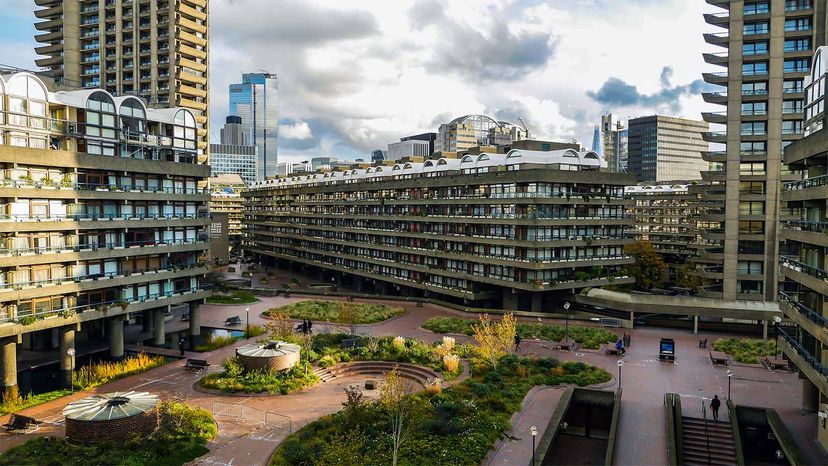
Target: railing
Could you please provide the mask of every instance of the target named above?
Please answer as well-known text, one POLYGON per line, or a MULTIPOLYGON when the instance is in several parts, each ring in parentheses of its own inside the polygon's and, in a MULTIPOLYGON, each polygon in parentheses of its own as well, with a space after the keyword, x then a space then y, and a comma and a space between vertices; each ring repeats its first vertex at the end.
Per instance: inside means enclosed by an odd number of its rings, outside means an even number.
POLYGON ((796 352, 801 357, 807 361, 812 367, 814 369, 824 376, 828 376, 828 368, 821 363, 819 358, 814 356, 794 337, 788 334, 781 328, 777 326, 778 335, 782 337, 796 352))
POLYGON ((41 287, 45 285, 58 285, 72 283, 79 283, 85 281, 131 276, 145 274, 149 272, 165 272, 176 271, 186 269, 193 269, 205 265, 198 263, 186 264, 170 265, 164 268, 158 268, 136 269, 128 272, 124 271, 107 272, 78 276, 57 278, 45 280, 7 283, 0 283, 0 291, 17 290, 34 287, 41 287))
POLYGON ((805 273, 821 280, 828 281, 828 272, 818 267, 809 265, 791 257, 781 256, 779 260, 781 265, 796 271, 799 272, 805 273))
POLYGON ((104 249, 127 248, 137 246, 142 247, 205 243, 205 241, 194 239, 184 239, 180 240, 155 240, 143 241, 121 242, 110 242, 91 244, 54 246, 50 247, 18 248, 0 248, 0 255, 4 255, 19 256, 29 254, 42 254, 52 252, 58 253, 65 252, 95 251, 104 249))
POLYGON ((784 228, 792 230, 805 231, 821 233, 828 232, 828 222, 811 221, 797 220, 787 220, 782 222, 784 228))
POLYGON ((183 194, 210 194, 209 188, 183 188, 154 186, 132 185, 95 184, 91 183, 75 183, 64 181, 48 180, 27 180, 23 179, 17 180, 2 179, 0 182, 0 187, 15 188, 67 188, 82 191, 99 191, 122 192, 130 191, 154 193, 183 194))
MULTIPOLYGON (((34 317, 40 319, 56 315, 66 312, 79 314, 89 311, 97 311, 111 306, 117 304, 123 303, 124 299, 116 299, 78 306, 68 307, 54 310, 38 312, 20 313, 13 317, 9 317, 6 312, 0 311, 0 323, 13 322, 22 317, 34 317)), ((171 297, 191 292, 206 291, 211 289, 213 285, 203 284, 196 287, 187 288, 149 294, 145 296, 129 301, 131 303, 137 302, 140 303, 152 300, 171 297)))
POLYGON ((790 182, 784 184, 784 191, 792 191, 812 188, 817 187, 824 186, 828 184, 828 174, 827 174, 796 181, 790 182))
POLYGON ((704 431, 707 449, 707 454, 708 460, 707 465, 712 464, 711 452, 710 439, 710 435, 708 426, 707 411, 705 403, 702 397, 701 404, 703 417, 704 427, 704 431))
POLYGON ((200 214, 160 214, 156 215, 138 214, 67 214, 63 215, 37 214, 0 214, 0 221, 7 220, 16 222, 33 221, 61 221, 65 220, 70 221, 95 220, 131 220, 174 219, 185 219, 206 218, 210 215, 206 213, 200 214))
POLYGON ((779 299, 788 304, 798 312, 813 322, 824 327, 828 327, 828 319, 820 314, 815 312, 798 301, 798 298, 781 291, 779 293, 779 299))

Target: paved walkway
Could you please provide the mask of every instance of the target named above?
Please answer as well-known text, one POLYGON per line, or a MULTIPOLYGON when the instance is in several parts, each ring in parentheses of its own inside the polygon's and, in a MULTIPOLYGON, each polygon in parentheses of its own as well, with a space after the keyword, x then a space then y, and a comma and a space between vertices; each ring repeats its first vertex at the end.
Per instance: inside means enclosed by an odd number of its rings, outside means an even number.
MULTIPOLYGON (((166 398, 178 398, 213 411, 229 414, 217 416, 220 434, 208 455, 198 460, 197 464, 264 464, 272 451, 288 432, 287 423, 295 430, 321 416, 339 410, 345 398, 343 388, 349 384, 362 381, 362 377, 337 379, 288 396, 225 396, 197 392, 191 388, 199 376, 181 369, 185 361, 177 361, 148 372, 110 383, 89 392, 61 399, 28 409, 24 413, 56 422, 40 429, 42 434, 62 435, 61 410, 69 401, 87 396, 91 393, 141 389, 157 393, 166 398), (262 422, 241 422, 232 415, 238 414, 243 405, 247 417, 264 420, 269 415, 270 428, 262 427, 262 422)), ((706 336, 712 341, 724 335, 710 333, 694 335, 678 330, 645 329, 632 330, 632 343, 624 360, 621 384, 624 389, 615 463, 624 465, 663 464, 667 462, 662 402, 666 392, 679 393, 685 397, 685 412, 692 414, 693 402, 718 394, 723 399, 727 393, 726 367, 711 367, 706 350, 698 349, 698 340, 706 336), (675 338, 677 347, 677 364, 662 363, 657 360, 659 338, 665 336, 675 338)), ((731 396, 737 404, 773 407, 779 412, 810 461, 815 464, 827 464, 826 456, 812 440, 816 434, 816 415, 800 413, 801 385, 795 374, 768 371, 760 367, 735 365, 731 396)), ((555 394, 561 390, 536 390, 526 409, 514 420, 513 433, 522 440, 503 445, 492 457, 492 464, 526 464, 526 430, 530 424, 538 426, 541 436, 556 403, 555 394)), ((466 315, 459 312, 428 304, 418 308, 415 303, 386 302, 406 308, 406 314, 381 324, 359 327, 360 332, 376 335, 401 335, 435 341, 443 337, 420 328, 421 323, 434 316, 466 315)), ((294 295, 290 297, 263 298, 261 302, 235 306, 203 305, 201 309, 203 326, 222 327, 227 316, 240 315, 244 319, 244 308, 250 306, 250 324, 266 322, 259 315, 263 310, 310 298, 294 295)), ((523 340, 521 353, 555 357, 564 360, 579 360, 605 368, 613 375, 617 375, 616 357, 604 356, 593 351, 569 352, 550 350, 546 342, 523 340)), ((221 360, 234 354, 234 346, 199 355, 213 364, 216 371, 221 360)), ((0 452, 30 437, 2 433, 0 437, 0 452)), ((472 338, 457 334, 457 342, 469 342, 472 338)), ((316 323, 313 329, 318 332, 325 330, 325 324, 316 323)))

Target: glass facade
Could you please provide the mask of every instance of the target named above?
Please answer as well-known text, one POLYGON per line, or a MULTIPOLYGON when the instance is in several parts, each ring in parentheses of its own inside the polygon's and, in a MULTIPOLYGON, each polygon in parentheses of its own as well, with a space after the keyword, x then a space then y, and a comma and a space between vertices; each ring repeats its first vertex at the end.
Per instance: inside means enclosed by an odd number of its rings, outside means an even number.
POLYGON ((276 169, 278 158, 278 84, 276 75, 267 73, 247 73, 242 75, 242 83, 229 85, 229 113, 241 117, 242 130, 246 136, 246 140, 258 149, 257 181, 262 181, 270 177, 276 176, 276 169))

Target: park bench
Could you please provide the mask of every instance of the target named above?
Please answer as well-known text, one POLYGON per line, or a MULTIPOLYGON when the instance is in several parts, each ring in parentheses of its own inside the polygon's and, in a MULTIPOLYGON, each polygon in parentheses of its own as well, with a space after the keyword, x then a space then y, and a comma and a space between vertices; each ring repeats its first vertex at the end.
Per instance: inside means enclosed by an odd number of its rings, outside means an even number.
POLYGON ((789 366, 789 362, 783 358, 773 357, 769 357, 767 356, 762 358, 762 359, 766 366, 770 370, 775 370, 780 369, 787 370, 789 366))
POLYGON ((561 350, 571 351, 577 349, 578 347, 577 343, 573 340, 569 339, 564 340, 551 342, 553 348, 557 348, 561 350))
POLYGON ((210 365, 206 360, 198 359, 194 359, 188 358, 184 367, 187 370, 191 370, 199 372, 208 369, 210 365))
POLYGON ((713 365, 720 364, 727 365, 731 364, 729 358, 726 353, 718 351, 710 351, 709 353, 711 361, 713 365))
POLYGON ((348 338, 350 339, 345 339, 341 341, 341 348, 344 349, 352 349, 357 348, 362 346, 361 339, 359 338, 348 338))
POLYGON ((3 425, 9 432, 18 431, 25 433, 36 431, 41 423, 41 421, 37 421, 35 418, 18 414, 12 414, 9 420, 9 422, 3 425))
POLYGON ((225 326, 230 326, 241 325, 241 320, 239 316, 234 316, 226 319, 225 324, 225 326))
POLYGON ((599 349, 600 353, 604 354, 605 355, 612 355, 619 356, 621 355, 621 351, 613 346, 609 346, 605 344, 601 344, 599 349))

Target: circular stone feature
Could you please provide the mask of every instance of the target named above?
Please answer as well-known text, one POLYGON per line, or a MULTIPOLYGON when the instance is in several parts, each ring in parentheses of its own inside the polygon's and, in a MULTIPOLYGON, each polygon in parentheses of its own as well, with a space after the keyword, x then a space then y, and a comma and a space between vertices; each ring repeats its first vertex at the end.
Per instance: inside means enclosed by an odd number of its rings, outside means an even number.
POLYGON ((280 371, 292 368, 298 364, 300 359, 300 346, 296 344, 273 340, 269 341, 256 343, 240 347, 235 351, 245 369, 249 371, 256 370, 265 370, 280 371))
POLYGON ((158 426, 157 406, 159 402, 159 396, 146 392, 129 391, 95 395, 70 403, 64 408, 66 440, 76 444, 92 444, 105 441, 124 441, 139 435, 143 437, 152 433, 158 426))

